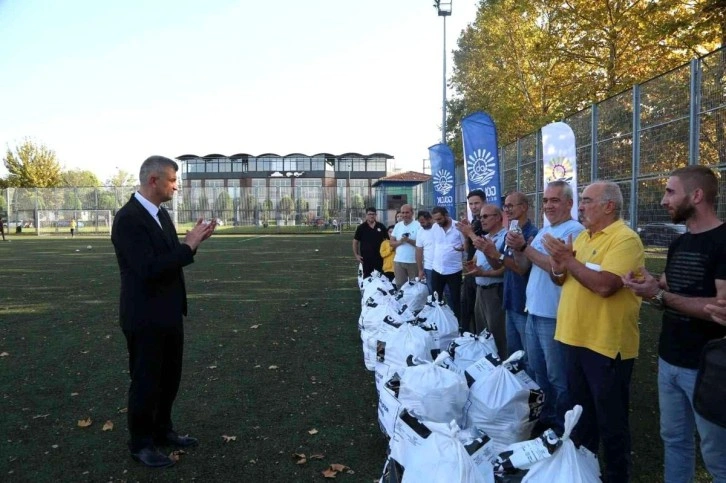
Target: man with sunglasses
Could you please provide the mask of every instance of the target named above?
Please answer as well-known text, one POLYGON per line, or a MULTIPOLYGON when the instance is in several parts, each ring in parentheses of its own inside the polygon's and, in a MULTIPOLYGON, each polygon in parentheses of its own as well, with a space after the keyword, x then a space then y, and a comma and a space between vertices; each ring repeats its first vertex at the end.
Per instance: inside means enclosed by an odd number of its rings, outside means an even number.
POLYGON ((375 207, 368 207, 366 210, 366 220, 357 227, 352 244, 353 253, 358 262, 362 264, 364 278, 369 277, 374 270, 382 273, 383 265, 383 260, 380 254, 380 246, 384 239, 388 239, 388 230, 384 225, 376 220, 377 213, 375 207))

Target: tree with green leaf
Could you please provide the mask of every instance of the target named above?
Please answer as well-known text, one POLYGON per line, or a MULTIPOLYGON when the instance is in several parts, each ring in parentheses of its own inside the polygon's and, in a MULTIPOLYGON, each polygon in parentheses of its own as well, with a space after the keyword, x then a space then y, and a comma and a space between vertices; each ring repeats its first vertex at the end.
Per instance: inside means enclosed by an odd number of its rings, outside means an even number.
POLYGON ((43 144, 39 144, 27 139, 13 149, 8 147, 4 161, 8 174, 6 181, 8 186, 29 188, 34 187, 53 187, 60 186, 62 182, 61 167, 56 158, 56 153, 43 144))
POLYGON ((73 169, 73 170, 62 171, 61 177, 62 179, 61 186, 68 187, 98 187, 102 185, 100 181, 93 172, 87 170, 73 169))
POLYGON ((122 169, 118 169, 118 171, 106 180, 106 186, 121 187, 129 187, 138 185, 138 180, 136 176, 122 169))

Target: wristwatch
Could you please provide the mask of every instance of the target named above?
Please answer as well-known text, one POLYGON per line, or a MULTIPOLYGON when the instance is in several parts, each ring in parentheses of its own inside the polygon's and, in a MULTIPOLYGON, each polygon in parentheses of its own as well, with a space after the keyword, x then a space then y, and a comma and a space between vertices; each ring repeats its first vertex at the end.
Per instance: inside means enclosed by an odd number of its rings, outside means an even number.
POLYGON ((649 299, 650 304, 657 309, 661 310, 665 310, 665 304, 664 299, 665 289, 660 289, 654 296, 649 299))
POLYGON ((499 257, 498 256, 498 260, 501 262, 504 262, 505 256, 504 252, 503 254, 502 252, 499 257))
POLYGON ((528 244, 526 241, 523 246, 519 250, 519 252, 524 252, 526 249, 528 245, 528 244))

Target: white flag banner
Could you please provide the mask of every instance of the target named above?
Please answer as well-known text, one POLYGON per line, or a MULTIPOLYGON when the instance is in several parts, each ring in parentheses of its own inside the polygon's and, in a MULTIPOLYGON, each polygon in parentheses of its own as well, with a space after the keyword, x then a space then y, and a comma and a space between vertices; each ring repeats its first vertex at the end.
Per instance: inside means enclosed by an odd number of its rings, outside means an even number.
MULTIPOLYGON (((575 137, 571 128, 565 122, 555 122, 542 127, 543 161, 543 189, 550 181, 563 180, 569 183, 573 192, 573 204, 571 212, 573 219, 578 220, 578 200, 575 137)), ((547 218, 543 216, 545 226, 549 224, 547 218)))

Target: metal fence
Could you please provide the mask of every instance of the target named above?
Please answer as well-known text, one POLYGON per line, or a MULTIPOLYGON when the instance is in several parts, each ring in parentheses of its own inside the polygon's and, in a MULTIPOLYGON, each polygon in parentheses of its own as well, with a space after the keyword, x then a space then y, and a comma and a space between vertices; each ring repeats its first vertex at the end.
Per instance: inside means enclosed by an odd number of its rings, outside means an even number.
MULTIPOLYGON (((209 187, 180 190, 171 202, 164 204, 177 225, 190 224, 200 218, 217 220, 222 227, 284 227, 343 228, 361 223, 365 216, 365 207, 375 205, 375 191, 358 187, 240 188, 209 187)), ((79 233, 108 234, 114 214, 129 200, 138 187, 126 187, 70 188, 9 188, 0 190, 0 214, 8 225, 9 231, 32 232, 39 234, 67 234, 72 220, 76 220, 79 233)))
MULTIPOLYGON (((699 164, 710 167, 724 176, 726 169, 726 50, 721 49, 647 81, 564 119, 574 132, 576 141, 577 171, 579 189, 596 180, 610 180, 620 185, 624 197, 623 218, 636 228, 654 222, 669 222, 668 214, 660 205, 668 175, 674 169, 691 164, 699 164)), ((532 209, 530 216, 541 225, 542 171, 541 130, 500 148, 500 171, 502 192, 521 191, 529 198, 532 209)), ((463 167, 459 166, 456 172, 457 188, 457 203, 466 203, 463 167)), ((726 183, 720 182, 718 216, 724 220, 726 213, 726 183)), ((428 193, 432 190, 430 181, 424 191, 428 193)), ((427 197, 424 201, 429 205, 433 198, 427 197)))

